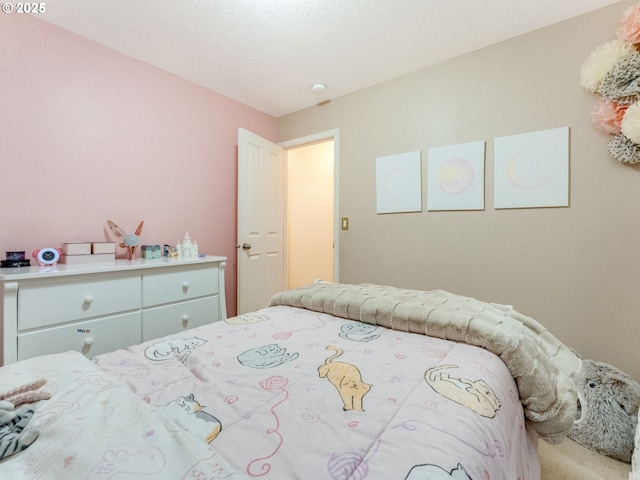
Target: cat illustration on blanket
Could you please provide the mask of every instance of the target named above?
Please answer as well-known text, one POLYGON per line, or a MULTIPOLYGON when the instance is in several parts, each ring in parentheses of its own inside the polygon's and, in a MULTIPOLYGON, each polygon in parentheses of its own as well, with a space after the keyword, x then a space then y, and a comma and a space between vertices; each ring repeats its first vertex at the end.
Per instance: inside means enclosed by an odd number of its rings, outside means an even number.
POLYGON ((205 406, 200 405, 192 393, 191 395, 179 397, 165 405, 160 407, 165 413, 175 421, 177 425, 205 440, 208 444, 217 437, 222 428, 220 421, 214 416, 204 411, 205 406))
POLYGON ((455 365, 442 365, 426 370, 424 377, 426 382, 438 393, 449 399, 474 411, 480 415, 489 418, 494 418, 501 405, 500 401, 491 387, 482 379, 473 381, 462 377, 454 377, 443 371, 446 369, 459 368, 455 365))
POLYGON ((372 333, 379 327, 373 325, 355 322, 346 324, 341 327, 339 335, 340 337, 348 340, 360 342, 368 342, 377 339, 381 335, 372 333))
POLYGON ((337 390, 343 402, 343 409, 347 411, 351 410, 364 411, 363 406, 363 397, 368 393, 372 386, 363 382, 358 368, 351 364, 344 362, 335 361, 336 358, 343 354, 343 350, 335 346, 327 346, 326 349, 335 351, 336 353, 326 359, 324 364, 318 368, 318 373, 321 378, 327 378, 334 386, 337 390))
POLYGON ((277 344, 270 344, 250 349, 238 355, 237 358, 242 365, 253 368, 260 369, 276 367, 289 361, 297 359, 300 355, 296 352, 291 354, 287 353, 286 348, 281 347, 277 344))
POLYGON ((449 472, 436 465, 429 464, 417 465, 413 467, 405 478, 405 480, 472 480, 462 465, 458 463, 457 467, 449 472))
POLYGON ((233 325, 245 325, 252 324, 268 320, 271 318, 267 315, 255 313, 246 313, 248 314, 243 314, 233 317, 228 318, 224 320, 227 323, 233 325))
POLYGON ((160 361, 168 359, 173 352, 184 354, 179 358, 180 362, 184 362, 184 361, 194 349, 206 343, 207 340, 197 337, 192 337, 190 338, 174 338, 160 342, 154 343, 148 346, 145 350, 145 357, 154 361, 160 361))

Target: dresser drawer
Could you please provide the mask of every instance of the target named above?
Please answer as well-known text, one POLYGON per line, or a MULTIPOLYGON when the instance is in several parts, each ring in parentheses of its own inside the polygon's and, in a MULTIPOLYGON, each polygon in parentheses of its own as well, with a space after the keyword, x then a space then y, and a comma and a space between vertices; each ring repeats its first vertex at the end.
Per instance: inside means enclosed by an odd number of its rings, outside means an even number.
POLYGON ((18 360, 70 350, 76 350, 89 357, 127 347, 134 344, 140 343, 141 320, 139 311, 130 313, 91 320, 24 333, 18 334, 18 360))
POLYGON ((152 308, 143 310, 142 317, 142 340, 143 342, 156 338, 167 336, 188 329, 193 328, 219 320, 218 310, 218 296, 211 296, 190 301, 175 304, 163 307, 152 308))
POLYGON ((22 330, 63 323, 137 309, 141 308, 141 289, 139 276, 87 280, 80 282, 67 282, 61 281, 53 283, 42 282, 26 283, 20 286, 18 298, 18 329, 22 330))
POLYGON ((196 269, 183 269, 154 273, 145 273, 142 278, 142 306, 145 307, 163 304, 216 294, 218 290, 218 268, 198 268, 196 269))

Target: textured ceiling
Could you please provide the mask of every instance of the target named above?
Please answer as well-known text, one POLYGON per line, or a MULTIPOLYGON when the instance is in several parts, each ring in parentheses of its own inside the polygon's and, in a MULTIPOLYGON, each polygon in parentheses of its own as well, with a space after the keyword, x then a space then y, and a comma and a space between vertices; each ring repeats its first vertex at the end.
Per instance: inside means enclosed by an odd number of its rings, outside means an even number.
POLYGON ((54 0, 46 4, 46 12, 39 18, 277 117, 426 67, 439 62, 620 1, 616 0, 54 0), (322 93, 313 92, 310 87, 316 82, 326 83, 327 89, 322 93))

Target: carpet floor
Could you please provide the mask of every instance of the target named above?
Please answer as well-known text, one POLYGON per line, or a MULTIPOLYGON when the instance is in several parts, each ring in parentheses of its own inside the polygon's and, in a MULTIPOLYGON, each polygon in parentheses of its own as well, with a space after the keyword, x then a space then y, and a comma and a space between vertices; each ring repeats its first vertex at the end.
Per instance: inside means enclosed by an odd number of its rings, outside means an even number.
POLYGON ((542 440, 537 444, 541 463, 541 480, 628 480, 631 469, 631 464, 621 462, 599 454, 580 445, 570 439, 566 439, 562 443, 555 445, 550 444, 542 440))

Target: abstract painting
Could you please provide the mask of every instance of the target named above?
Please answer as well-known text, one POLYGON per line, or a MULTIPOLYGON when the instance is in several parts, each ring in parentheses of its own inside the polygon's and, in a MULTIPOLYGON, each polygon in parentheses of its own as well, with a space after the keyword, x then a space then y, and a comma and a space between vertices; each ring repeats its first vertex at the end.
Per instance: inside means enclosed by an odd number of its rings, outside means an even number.
POLYGON ((552 129, 494 138, 494 207, 498 209, 544 207, 565 207, 569 205, 569 126, 552 129))
POLYGON ((415 151, 376 158, 376 179, 377 213, 422 212, 422 197, 421 192, 422 188, 421 175, 421 151, 415 151))
POLYGON ((431 211, 442 210, 484 210, 484 183, 485 141, 478 141, 461 144, 430 148, 428 152, 427 167, 428 178, 427 185, 427 209, 431 211))

